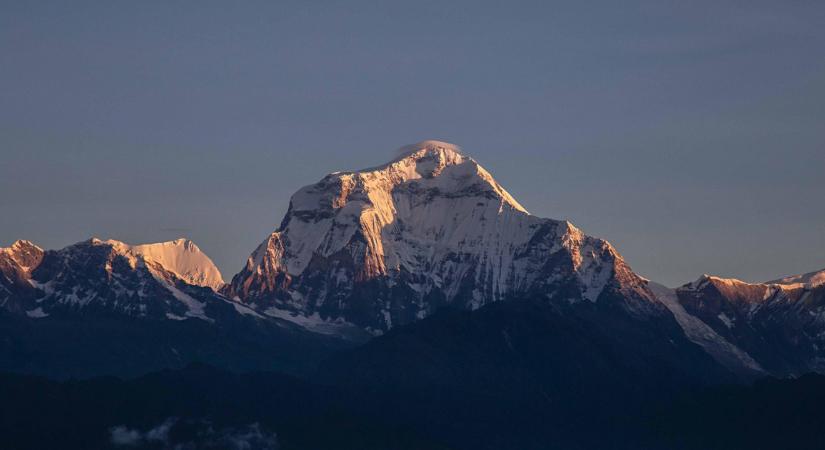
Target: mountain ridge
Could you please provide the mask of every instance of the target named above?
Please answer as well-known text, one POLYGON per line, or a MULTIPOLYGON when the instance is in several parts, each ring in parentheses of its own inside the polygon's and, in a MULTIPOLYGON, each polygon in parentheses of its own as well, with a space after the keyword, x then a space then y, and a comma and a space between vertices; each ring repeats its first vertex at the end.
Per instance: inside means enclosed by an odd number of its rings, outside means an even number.
POLYGON ((808 372, 825 372, 825 286, 817 281, 825 272, 818 271, 800 275, 793 275, 762 283, 751 283, 736 279, 704 274, 694 281, 672 289, 661 286, 655 287, 656 295, 670 308, 690 339, 704 348, 722 364, 740 373, 752 370, 777 376, 798 376, 808 372))
MULTIPOLYGON (((825 271, 786 277, 766 283, 750 283, 707 275, 673 290, 638 276, 608 241, 587 235, 569 222, 534 216, 506 191, 486 169, 456 145, 438 141, 427 141, 403 147, 391 162, 361 170, 334 172, 296 192, 280 225, 252 252, 243 268, 227 284, 210 258, 188 239, 137 245, 93 238, 56 250, 45 250, 24 239, 0 250, 0 307, 15 318, 45 322, 76 318, 186 322, 194 319, 210 326, 240 330, 249 324, 290 333, 308 333, 358 343, 451 310, 475 311, 496 304, 506 316, 523 317, 523 304, 532 304, 550 321, 565 325, 576 317, 603 333, 617 326, 615 340, 633 324, 646 330, 637 334, 637 345, 651 347, 651 354, 665 362, 668 344, 687 354, 699 347, 722 367, 747 379, 768 373, 783 376, 825 369, 825 271)), ((505 326, 485 314, 468 316, 496 334, 505 326)), ((611 354, 602 342, 592 350, 611 354)), ((552 346, 557 336, 542 336, 552 346)))
MULTIPOLYGON (((213 292, 223 285, 220 273, 208 257, 191 240, 183 239, 152 244, 131 245, 117 240, 102 240, 94 237, 56 250, 43 250, 28 241, 16 241, 12 246, 0 250, 0 272, 3 276, 0 284, 7 293, 17 292, 19 303, 15 309, 25 308, 30 317, 40 318, 48 316, 50 310, 106 306, 130 314, 142 315, 165 301, 167 307, 161 307, 169 318, 186 316, 207 319, 203 314, 203 302, 191 296, 220 298, 213 292), (194 288, 207 288, 209 292, 187 293, 194 288)), ((15 295, 5 295, 3 305, 14 300, 15 295)))

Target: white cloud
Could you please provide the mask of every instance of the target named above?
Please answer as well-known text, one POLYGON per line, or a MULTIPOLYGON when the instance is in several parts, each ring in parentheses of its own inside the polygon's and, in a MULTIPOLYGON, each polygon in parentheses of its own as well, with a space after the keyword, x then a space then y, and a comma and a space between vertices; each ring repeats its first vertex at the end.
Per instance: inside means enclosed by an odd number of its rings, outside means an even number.
POLYGON ((179 450, 194 449, 205 447, 216 447, 234 450, 275 450, 279 448, 276 434, 262 430, 260 425, 256 423, 235 427, 215 428, 209 421, 186 421, 190 428, 188 437, 178 440, 170 439, 170 432, 180 421, 174 417, 170 417, 160 424, 144 432, 124 425, 115 426, 110 429, 110 441, 114 446, 125 447, 137 447, 143 444, 161 445, 162 448, 179 450))

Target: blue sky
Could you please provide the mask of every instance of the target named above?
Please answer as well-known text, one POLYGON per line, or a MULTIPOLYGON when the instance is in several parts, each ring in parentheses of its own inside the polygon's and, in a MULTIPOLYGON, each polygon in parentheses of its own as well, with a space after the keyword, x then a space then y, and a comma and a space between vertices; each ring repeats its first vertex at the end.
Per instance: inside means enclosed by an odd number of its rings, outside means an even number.
POLYGON ((249 253, 279 223, 292 192, 332 171, 367 167, 390 160, 399 146, 426 139, 453 141, 478 160, 533 214, 572 221, 586 232, 610 240, 640 274, 673 286, 710 273, 756 281, 825 267, 825 31, 825 3, 755 1, 499 2, 376 1, 212 2, 0 2, 0 246, 23 237, 51 249, 95 236, 136 243, 190 237, 215 260, 227 278, 239 270, 249 253))

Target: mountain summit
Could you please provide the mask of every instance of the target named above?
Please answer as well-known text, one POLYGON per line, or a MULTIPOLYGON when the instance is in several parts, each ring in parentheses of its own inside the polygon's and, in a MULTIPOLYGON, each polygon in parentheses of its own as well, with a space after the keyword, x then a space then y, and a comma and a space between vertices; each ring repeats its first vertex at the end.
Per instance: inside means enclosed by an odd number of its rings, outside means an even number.
POLYGON ((598 302, 607 290, 623 290, 622 303, 631 310, 658 309, 656 300, 608 242, 587 236, 568 222, 534 217, 499 184, 488 171, 454 145, 437 141, 427 141, 404 147, 397 158, 387 164, 358 171, 333 173, 293 194, 283 223, 250 255, 246 265, 225 291, 229 296, 256 306, 259 310, 288 311, 291 315, 349 322, 376 333, 426 317, 445 305, 473 310, 494 301, 537 296, 554 300, 598 302))
POLYGON ((179 279, 191 285, 207 287, 217 290, 223 286, 224 282, 220 272, 209 257, 204 253, 190 239, 180 238, 173 241, 138 245, 130 245, 117 241, 107 241, 123 251, 140 257, 145 261, 156 263, 175 274, 179 279))
POLYGON ((17 241, 11 247, 0 250, 0 305, 7 309, 26 313, 29 317, 42 318, 59 311, 87 309, 97 311, 117 311, 128 315, 179 318, 191 317, 207 319, 203 312, 205 302, 221 298, 214 292, 224 284, 219 271, 208 257, 192 242, 186 239, 151 244, 131 245, 120 241, 92 238, 59 250, 44 251, 28 241, 17 241))

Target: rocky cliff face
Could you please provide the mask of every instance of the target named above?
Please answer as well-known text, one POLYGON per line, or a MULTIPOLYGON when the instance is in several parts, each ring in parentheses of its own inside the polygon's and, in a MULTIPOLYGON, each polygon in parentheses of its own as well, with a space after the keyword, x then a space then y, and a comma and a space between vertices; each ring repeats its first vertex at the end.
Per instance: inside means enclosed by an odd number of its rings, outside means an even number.
POLYGON ((36 288, 30 283, 32 270, 36 269, 42 261, 44 255, 44 251, 29 241, 19 240, 9 247, 0 249, 0 306, 8 310, 19 313, 23 312, 26 305, 39 294, 36 288))
MULTIPOLYGON (((222 285, 220 274, 208 258, 190 241, 184 239, 163 243, 133 246, 114 240, 103 241, 94 238, 59 250, 44 251, 27 241, 19 241, 0 252, 0 300, 6 310, 36 318, 82 310, 89 312, 124 314, 128 316, 162 318, 177 320, 188 318, 211 320, 204 311, 209 302, 228 302, 213 291, 222 285)), ((256 314, 242 305, 236 306, 250 314, 256 314)))
POLYGON ((727 279, 705 275, 696 281, 675 290, 679 303, 688 313, 702 321, 717 334, 744 351, 769 373, 782 376, 797 375, 812 371, 822 372, 825 368, 825 287, 820 281, 825 278, 822 271, 764 283, 747 283, 733 279, 727 279))

